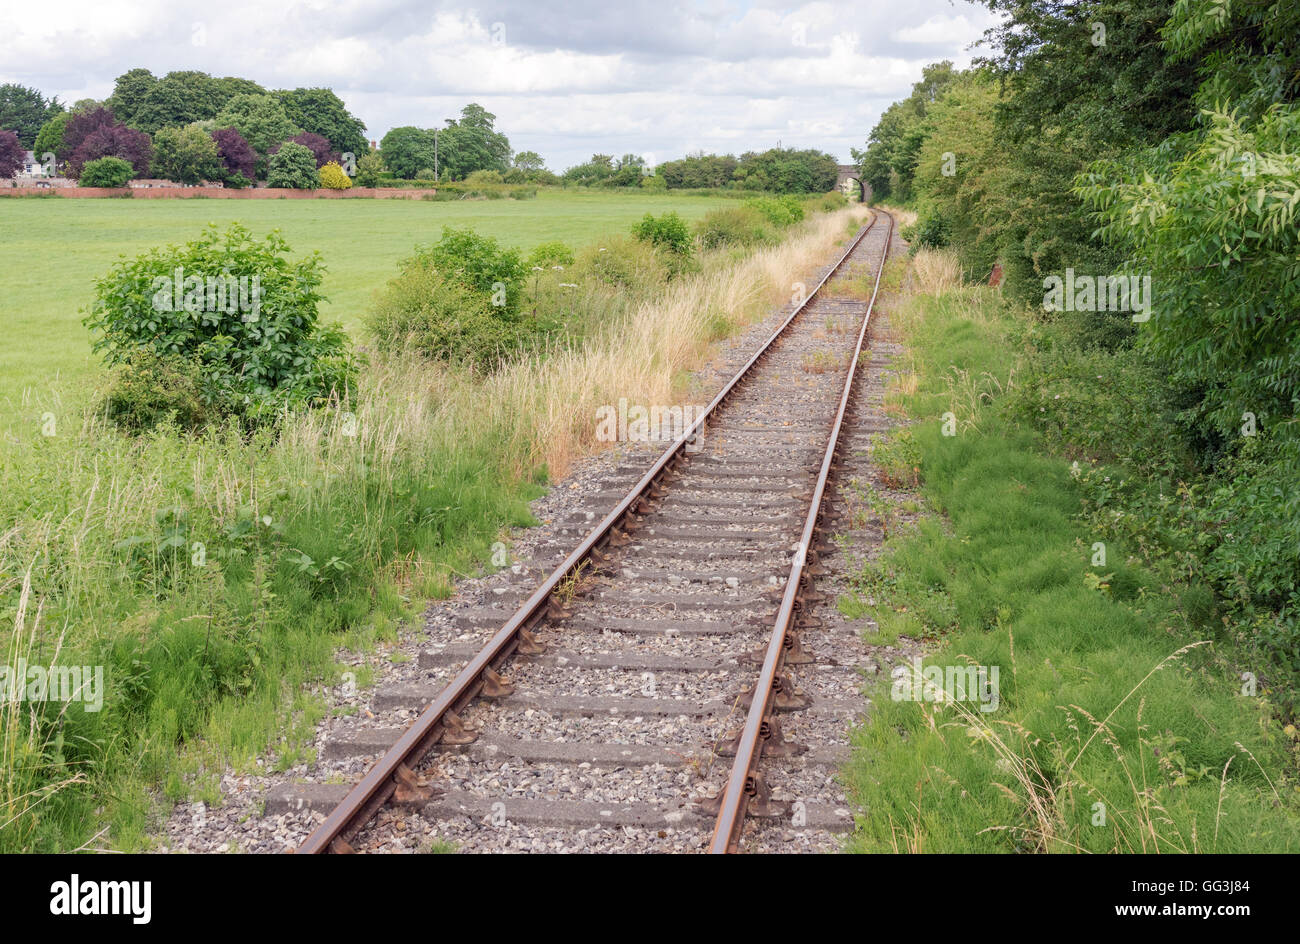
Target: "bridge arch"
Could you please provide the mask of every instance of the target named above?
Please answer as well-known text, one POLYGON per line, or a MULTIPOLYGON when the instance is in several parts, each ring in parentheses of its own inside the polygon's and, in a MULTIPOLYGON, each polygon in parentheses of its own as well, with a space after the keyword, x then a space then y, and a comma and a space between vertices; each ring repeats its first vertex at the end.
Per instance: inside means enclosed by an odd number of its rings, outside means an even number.
POLYGON ((842 190, 846 182, 851 180, 857 183, 860 191, 860 202, 871 202, 872 192, 870 186, 863 181, 859 168, 855 165, 838 165, 838 172, 836 184, 836 189, 842 190))

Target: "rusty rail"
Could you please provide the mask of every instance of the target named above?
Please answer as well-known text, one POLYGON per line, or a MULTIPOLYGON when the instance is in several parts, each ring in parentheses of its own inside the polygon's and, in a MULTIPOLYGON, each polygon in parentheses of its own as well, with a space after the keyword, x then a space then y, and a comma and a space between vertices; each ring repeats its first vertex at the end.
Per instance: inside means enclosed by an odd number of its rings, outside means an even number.
POLYGON ((609 542, 620 543, 634 524, 633 517, 643 511, 661 479, 683 461, 688 446, 714 413, 727 403, 752 370, 772 349, 776 341, 807 307, 877 222, 880 215, 873 213, 872 219, 859 231, 845 251, 816 286, 679 437, 671 444, 622 500, 585 538, 452 680, 296 851, 311 854, 352 851, 348 842, 390 799, 398 789, 419 790, 413 768, 444 737, 451 744, 462 734, 459 713, 485 688, 500 692, 508 683, 495 672, 517 649, 527 655, 542 651, 532 631, 551 614, 560 615, 560 609, 551 598, 554 591, 590 559, 599 563, 609 542))
POLYGON ((763 752, 765 736, 771 733, 769 721, 776 689, 783 684, 779 674, 785 658, 786 646, 800 601, 812 578, 809 558, 815 566, 817 551, 813 544, 818 526, 823 517, 822 502, 828 486, 834 478, 841 431, 848 411, 857 370, 892 237, 894 219, 886 213, 888 228, 871 298, 868 303, 822 463, 799 544, 791 568, 744 727, 737 742, 735 758, 721 801, 709 852, 714 854, 735 852, 738 847, 745 816, 750 800, 766 791, 757 778, 757 768, 763 752))

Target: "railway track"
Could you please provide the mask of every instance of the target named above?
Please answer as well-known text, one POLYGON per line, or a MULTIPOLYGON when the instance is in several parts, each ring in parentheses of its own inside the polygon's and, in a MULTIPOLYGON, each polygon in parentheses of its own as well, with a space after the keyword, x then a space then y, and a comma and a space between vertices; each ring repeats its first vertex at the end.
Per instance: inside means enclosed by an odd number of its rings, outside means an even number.
POLYGON ((367 847, 366 833, 393 810, 437 824, 467 817, 490 827, 521 823, 580 833, 591 852, 619 847, 608 840, 623 829, 643 830, 651 848, 737 852, 750 833, 776 823, 833 831, 852 826, 848 809, 808 798, 843 760, 843 746, 817 740, 815 718, 832 719, 840 732, 861 708, 860 677, 852 665, 818 664, 820 622, 811 613, 827 546, 826 520, 840 465, 838 454, 851 423, 870 317, 893 232, 893 218, 876 212, 821 281, 676 441, 645 468, 627 469, 632 487, 592 496, 615 503, 600 521, 589 514, 564 521, 573 548, 512 612, 494 609, 464 615, 465 628, 482 640, 445 685, 387 693, 395 704, 420 705, 420 714, 405 730, 371 731, 371 749, 383 754, 335 804, 339 787, 274 797, 281 809, 334 806, 297 851, 307 853, 350 852, 367 847), (847 280, 871 287, 869 299, 835 293, 847 280))

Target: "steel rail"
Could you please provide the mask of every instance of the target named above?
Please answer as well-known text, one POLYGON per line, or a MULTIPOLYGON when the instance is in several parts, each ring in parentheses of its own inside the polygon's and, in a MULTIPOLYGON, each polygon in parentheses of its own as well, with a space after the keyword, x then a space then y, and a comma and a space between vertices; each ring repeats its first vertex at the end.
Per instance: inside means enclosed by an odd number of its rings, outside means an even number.
POLYGON ((817 481, 813 491, 800 543, 793 561, 745 723, 736 745, 735 758, 719 808, 709 852, 715 854, 735 852, 738 847, 749 800, 754 791, 754 776, 763 751, 762 727, 768 720, 775 685, 784 660, 786 641, 802 594, 811 575, 805 572, 807 558, 817 556, 813 546, 816 531, 823 515, 821 505, 831 478, 840 441, 840 435, 848 409, 858 366, 891 243, 894 219, 886 213, 889 223, 872 294, 867 306, 817 481))
POLYGON ((805 309, 878 221, 880 215, 873 211, 872 217, 809 294, 722 389, 692 424, 670 445, 612 511, 591 530, 575 550, 561 563, 416 719, 296 851, 308 854, 351 851, 346 842, 382 808, 400 785, 414 783, 413 767, 441 740, 451 716, 465 708, 482 690, 491 673, 513 654, 520 644, 521 631, 528 632, 545 619, 553 605, 552 592, 613 540, 624 537, 634 515, 643 511, 657 481, 685 457, 687 449, 707 420, 729 400, 754 366, 772 351, 774 344, 805 309))

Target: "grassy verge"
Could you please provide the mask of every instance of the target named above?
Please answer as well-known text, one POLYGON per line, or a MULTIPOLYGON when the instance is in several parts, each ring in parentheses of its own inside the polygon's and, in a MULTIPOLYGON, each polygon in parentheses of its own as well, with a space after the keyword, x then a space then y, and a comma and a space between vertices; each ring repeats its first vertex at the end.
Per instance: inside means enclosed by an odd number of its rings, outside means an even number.
POLYGON ((378 361, 365 373, 353 402, 287 418, 279 429, 246 436, 231 427, 190 437, 168 428, 138 438, 124 434, 78 404, 25 400, 0 435, 0 617, 11 629, 1 666, 13 677, 26 665, 103 667, 97 710, 11 687, 0 708, 0 852, 146 847, 161 800, 220 800, 220 774, 268 763, 283 769, 308 759, 315 724, 325 707, 320 688, 340 679, 339 646, 359 650, 395 634, 398 620, 449 591, 454 576, 483 568, 504 528, 532 522, 526 506, 544 480, 596 445, 595 407, 627 397, 634 403, 672 404, 678 375, 707 357, 710 341, 728 335, 788 296, 791 283, 823 262, 856 210, 815 217, 778 246, 747 254, 716 253, 692 273, 617 309, 576 343, 483 377, 458 366, 407 360, 378 361))
POLYGON ((1002 407, 1022 365, 1029 319, 986 288, 951 288, 929 295, 924 288, 946 281, 941 274, 916 280, 922 288, 892 315, 910 350, 911 371, 905 371, 893 401, 916 421, 880 449, 886 476, 902 482, 919 466, 922 496, 933 512, 912 531, 891 537, 881 558, 857 575, 855 593, 840 604, 851 615, 873 614, 881 627, 868 641, 886 644, 901 635, 929 642, 925 666, 998 668, 998 697, 995 701, 907 700, 902 678, 886 679, 875 695, 871 720, 854 733, 854 755, 844 774, 862 813, 848 845, 852 851, 971 852, 1279 852, 1300 849, 1300 823, 1295 815, 1294 730, 1276 723, 1274 706, 1239 677, 1234 650, 1199 623, 1197 592, 1148 567, 1123 543, 1100 537, 1088 523, 1069 461, 1049 454, 1040 435, 1016 425, 1002 407))

